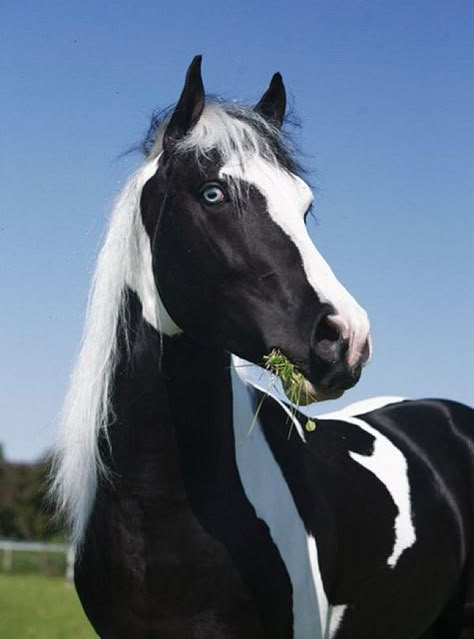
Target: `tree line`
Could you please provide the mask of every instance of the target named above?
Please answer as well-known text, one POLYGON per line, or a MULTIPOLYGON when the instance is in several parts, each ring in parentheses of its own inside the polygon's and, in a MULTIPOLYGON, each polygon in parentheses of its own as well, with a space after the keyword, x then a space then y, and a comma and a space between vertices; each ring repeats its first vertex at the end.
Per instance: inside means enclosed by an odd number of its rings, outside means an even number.
POLYGON ((5 537, 26 540, 58 540, 63 538, 59 523, 54 517, 52 508, 47 499, 48 481, 51 465, 50 457, 46 455, 36 463, 23 463, 9 462, 4 458, 3 450, 0 444, 0 537, 5 537))

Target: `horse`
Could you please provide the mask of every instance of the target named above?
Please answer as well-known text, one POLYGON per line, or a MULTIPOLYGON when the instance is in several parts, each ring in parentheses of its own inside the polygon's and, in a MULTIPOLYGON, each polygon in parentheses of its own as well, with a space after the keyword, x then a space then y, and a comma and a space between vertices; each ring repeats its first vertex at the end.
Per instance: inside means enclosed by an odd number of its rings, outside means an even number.
POLYGON ((94 276, 82 345, 65 403, 62 429, 56 444, 52 490, 76 548, 75 584, 82 605, 97 635, 104 639, 444 639, 459 637, 466 594, 473 581, 472 543, 474 434, 471 408, 450 401, 379 398, 319 417, 306 401, 294 402, 276 375, 265 365, 271 352, 281 352, 296 370, 309 402, 337 398, 356 383, 372 352, 368 315, 338 280, 309 237, 305 222, 313 199, 285 130, 286 92, 278 72, 254 108, 205 96, 199 55, 191 62, 177 106, 163 117, 153 119, 144 147, 147 156, 116 202, 94 276))

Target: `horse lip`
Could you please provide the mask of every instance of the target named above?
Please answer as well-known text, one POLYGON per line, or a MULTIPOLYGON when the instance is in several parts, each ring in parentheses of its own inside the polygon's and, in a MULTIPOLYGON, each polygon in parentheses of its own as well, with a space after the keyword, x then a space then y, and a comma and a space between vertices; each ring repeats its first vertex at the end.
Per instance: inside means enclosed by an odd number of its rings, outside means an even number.
POLYGON ((297 404, 293 401, 291 399, 285 389, 285 384, 282 384, 285 394, 291 402, 299 406, 307 406, 314 403, 338 399, 345 393, 345 389, 320 389, 307 379, 305 377, 305 382, 304 389, 297 404))
POLYGON ((322 401, 335 400, 339 398, 344 394, 345 390, 343 389, 335 389, 333 390, 323 390, 325 391, 319 390, 317 392, 317 397, 318 397, 317 401, 322 402, 322 401))

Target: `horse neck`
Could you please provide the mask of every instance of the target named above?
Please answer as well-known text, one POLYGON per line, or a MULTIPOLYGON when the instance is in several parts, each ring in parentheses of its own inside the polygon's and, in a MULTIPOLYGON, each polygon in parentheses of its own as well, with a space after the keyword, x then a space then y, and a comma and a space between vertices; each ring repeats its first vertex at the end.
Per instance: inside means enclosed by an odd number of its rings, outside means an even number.
POLYGON ((113 471, 122 483, 130 480, 135 489, 145 488, 176 479, 176 474, 205 472, 208 476, 220 472, 220 466, 232 452, 232 398, 229 355, 221 349, 203 345, 183 335, 171 337, 160 336, 143 318, 139 301, 134 294, 129 294, 129 318, 126 339, 119 339, 119 355, 111 404, 112 419, 109 428, 110 446, 103 442, 102 448, 113 471))

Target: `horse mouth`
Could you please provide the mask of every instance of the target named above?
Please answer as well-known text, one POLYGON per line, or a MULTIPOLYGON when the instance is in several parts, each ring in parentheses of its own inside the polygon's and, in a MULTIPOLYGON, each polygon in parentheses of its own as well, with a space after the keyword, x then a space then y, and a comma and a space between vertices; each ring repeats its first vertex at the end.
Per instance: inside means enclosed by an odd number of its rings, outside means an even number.
POLYGON ((278 349, 273 349, 268 355, 264 356, 264 365, 267 370, 280 379, 284 391, 286 396, 290 402, 298 406, 306 406, 313 403, 332 399, 336 399, 342 395, 345 390, 337 389, 325 389, 319 388, 308 379, 291 361, 291 360, 278 349))

